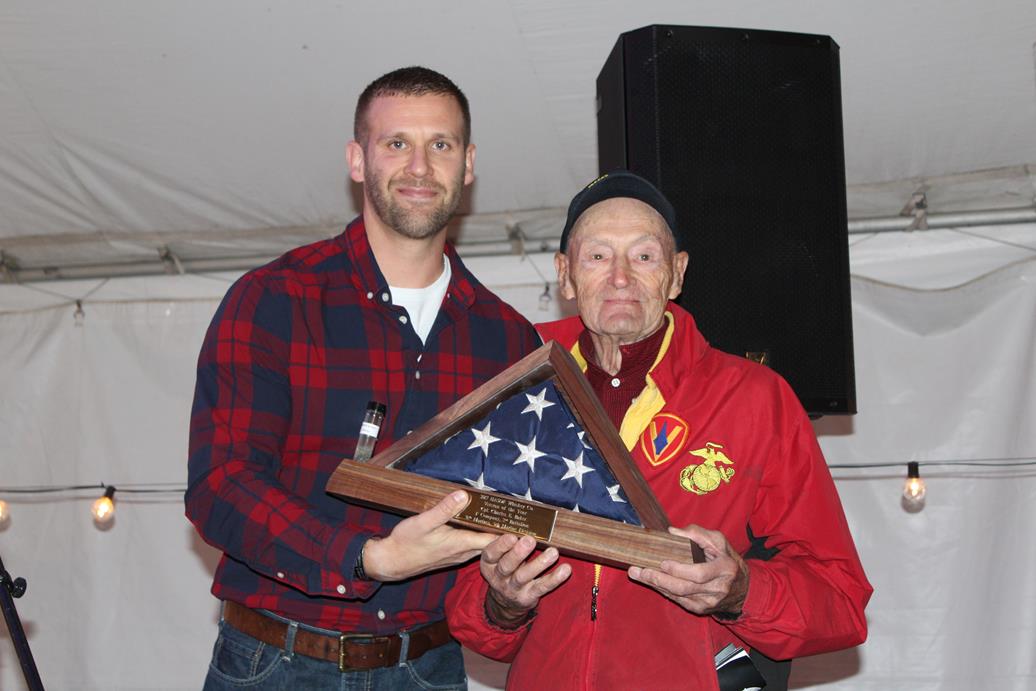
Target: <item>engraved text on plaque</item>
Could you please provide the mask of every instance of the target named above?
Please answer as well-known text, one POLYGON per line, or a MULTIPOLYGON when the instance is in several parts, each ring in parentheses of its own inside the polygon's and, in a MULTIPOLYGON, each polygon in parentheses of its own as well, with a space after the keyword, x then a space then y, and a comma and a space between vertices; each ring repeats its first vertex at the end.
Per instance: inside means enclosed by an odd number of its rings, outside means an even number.
POLYGON ((456 518, 477 526, 486 526, 513 533, 532 536, 542 541, 550 541, 558 511, 543 505, 529 503, 528 501, 492 494, 486 494, 468 489, 470 502, 456 518))

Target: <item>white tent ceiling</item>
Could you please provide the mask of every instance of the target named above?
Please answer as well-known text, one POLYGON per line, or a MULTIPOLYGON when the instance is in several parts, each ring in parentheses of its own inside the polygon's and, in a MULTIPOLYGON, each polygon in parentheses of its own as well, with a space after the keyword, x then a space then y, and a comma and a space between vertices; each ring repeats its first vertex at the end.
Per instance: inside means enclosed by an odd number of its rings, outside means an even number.
POLYGON ((1033 207, 1036 154, 1036 4, 1031 0, 872 2, 672 0, 647 2, 522 0, 407 2, 188 0, 130 3, 113 0, 4 0, 0 5, 0 249, 7 279, 70 275, 41 268, 155 262, 165 247, 171 271, 203 258, 274 255, 293 244, 333 233, 356 211, 356 192, 348 183, 343 157, 357 94, 370 79, 403 64, 424 64, 450 75, 472 101, 478 176, 457 231, 460 242, 498 241, 487 250, 509 249, 508 228, 518 225, 528 238, 556 238, 567 198, 596 172, 595 78, 619 33, 653 23, 728 26, 829 34, 840 44, 850 219, 897 215, 916 190, 927 189, 929 212, 1033 207))

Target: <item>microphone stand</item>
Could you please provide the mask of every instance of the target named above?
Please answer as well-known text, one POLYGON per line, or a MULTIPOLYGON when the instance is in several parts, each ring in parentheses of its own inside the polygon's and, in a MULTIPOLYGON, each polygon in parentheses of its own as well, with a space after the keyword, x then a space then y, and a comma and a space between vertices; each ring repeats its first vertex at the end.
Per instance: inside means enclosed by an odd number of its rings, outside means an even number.
POLYGON ((45 691, 42 683, 13 600, 23 595, 26 590, 27 584, 24 578, 12 579, 0 558, 0 605, 28 687, 29 691, 45 691))

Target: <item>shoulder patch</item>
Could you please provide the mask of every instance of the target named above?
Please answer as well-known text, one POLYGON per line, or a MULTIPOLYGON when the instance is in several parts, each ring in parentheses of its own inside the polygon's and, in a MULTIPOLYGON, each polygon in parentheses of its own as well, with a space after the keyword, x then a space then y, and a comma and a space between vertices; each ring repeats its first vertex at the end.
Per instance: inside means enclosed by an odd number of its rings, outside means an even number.
POLYGON ((684 447, 689 436, 689 426, 684 420, 674 414, 662 412, 656 415, 642 432, 640 439, 641 450, 652 466, 659 466, 674 458, 684 447))

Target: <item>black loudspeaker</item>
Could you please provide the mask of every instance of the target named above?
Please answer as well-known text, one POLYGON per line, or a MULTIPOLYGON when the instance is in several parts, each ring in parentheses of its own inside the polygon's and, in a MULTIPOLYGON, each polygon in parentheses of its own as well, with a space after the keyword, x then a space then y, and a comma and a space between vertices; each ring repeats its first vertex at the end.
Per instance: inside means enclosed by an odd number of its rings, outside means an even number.
POLYGON ((709 343, 728 352, 764 361, 787 379, 810 414, 856 413, 849 274, 846 202, 838 46, 830 37, 755 30, 656 25, 621 34, 597 79, 599 164, 601 173, 625 167, 656 183, 677 209, 679 245, 691 255, 680 303, 692 313, 709 343))

